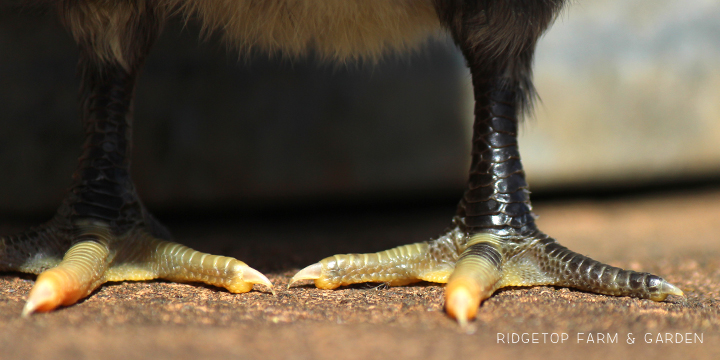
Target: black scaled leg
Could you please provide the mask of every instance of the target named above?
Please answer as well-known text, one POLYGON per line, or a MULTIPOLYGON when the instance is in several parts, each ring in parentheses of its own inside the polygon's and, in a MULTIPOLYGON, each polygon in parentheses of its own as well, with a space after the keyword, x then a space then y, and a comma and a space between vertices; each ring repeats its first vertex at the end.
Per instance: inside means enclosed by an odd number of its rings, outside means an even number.
POLYGON ((80 48, 79 68, 82 77, 81 102, 85 142, 70 191, 55 217, 47 223, 22 234, 0 238, 0 269, 40 274, 23 311, 24 315, 75 303, 106 281, 164 279, 175 281, 198 281, 227 288, 231 292, 248 292, 256 282, 272 287, 267 278, 242 262, 232 258, 205 254, 169 241, 169 234, 146 210, 139 199, 130 176, 132 110, 135 82, 144 58, 160 30, 163 18, 147 2, 99 1, 57 2, 64 21, 75 37, 80 48))
POLYGON ((630 296, 662 301, 670 294, 683 295, 682 291, 655 275, 625 270, 606 265, 569 250, 538 230, 535 224, 517 142, 518 116, 532 98, 531 63, 536 41, 554 18, 562 5, 562 0, 535 0, 513 1, 486 0, 482 1, 438 1, 438 14, 464 55, 471 71, 475 102, 475 119, 472 142, 472 160, 468 184, 453 222, 455 226, 447 234, 433 241, 403 246, 374 254, 335 255, 301 270, 290 283, 312 278, 318 287, 331 289, 343 285, 369 281, 400 285, 422 280, 446 283, 446 310, 462 324, 473 318, 481 301, 489 297, 497 289, 508 286, 554 285, 565 286, 607 295, 630 296))

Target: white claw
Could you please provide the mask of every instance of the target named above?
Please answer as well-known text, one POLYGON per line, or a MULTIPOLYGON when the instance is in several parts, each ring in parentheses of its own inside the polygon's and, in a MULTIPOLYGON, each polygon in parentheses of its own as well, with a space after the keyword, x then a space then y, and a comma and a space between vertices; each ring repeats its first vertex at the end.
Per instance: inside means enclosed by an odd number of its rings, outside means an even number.
POLYGON ((321 278, 323 268, 321 263, 315 263, 301 270, 293 276, 288 285, 288 288, 297 282, 303 280, 315 280, 321 278))
POLYGON ((446 287, 446 302, 445 307, 447 312, 450 316, 455 318, 463 329, 467 329, 469 321, 474 319, 479 303, 479 294, 473 294, 468 288, 461 286, 450 287, 446 287))
POLYGON ((684 292, 682 290, 666 281, 663 281, 662 285, 661 286, 661 292, 667 294, 679 296, 684 296, 684 292))
POLYGON ((248 283, 255 284, 259 284, 267 286, 275 296, 273 285, 269 279, 264 275, 258 271, 246 265, 245 264, 242 268, 243 279, 242 280, 248 283))
POLYGON ((39 306, 39 304, 31 300, 28 300, 23 308, 21 315, 23 317, 27 317, 33 313, 35 312, 35 311, 39 306))
POLYGON ((36 312, 44 312, 52 310, 60 306, 64 299, 62 292, 60 289, 59 285, 52 276, 48 276, 46 272, 39 276, 29 294, 28 299, 22 311, 21 316, 26 317, 36 312))

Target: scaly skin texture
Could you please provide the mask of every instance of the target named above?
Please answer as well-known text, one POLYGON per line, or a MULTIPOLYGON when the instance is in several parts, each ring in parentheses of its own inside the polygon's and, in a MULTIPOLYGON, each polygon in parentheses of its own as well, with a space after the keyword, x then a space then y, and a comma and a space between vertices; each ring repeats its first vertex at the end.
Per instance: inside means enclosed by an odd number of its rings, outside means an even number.
MULTIPOLYGON (((553 285, 574 288, 594 293, 617 296, 629 296, 663 302, 669 295, 683 296, 683 292, 660 277, 648 273, 625 270, 604 264, 567 249, 548 236, 538 231, 531 235, 511 237, 484 233, 470 235, 456 227, 439 238, 431 241, 402 246, 377 253, 334 255, 304 269, 292 278, 291 285, 307 279, 312 280, 318 288, 327 289, 363 282, 381 282, 390 285, 404 285, 419 281, 448 283, 446 290, 446 308, 449 314, 464 323, 473 318, 480 303, 498 289, 511 286, 553 285), (453 294, 459 294, 461 300, 453 299, 453 294)), ((456 224, 462 220, 456 217, 456 224)))
POLYGON ((23 311, 24 315, 39 311, 50 311, 61 305, 70 305, 87 296, 100 285, 108 281, 165 279, 180 282, 200 282, 224 288, 233 293, 242 293, 252 290, 254 283, 264 284, 272 289, 271 284, 265 277, 242 262, 233 258, 202 253, 176 243, 159 239, 149 234, 142 223, 138 223, 122 236, 113 235, 110 225, 97 221, 81 221, 70 225, 71 231, 63 231, 57 218, 48 224, 19 236, 11 236, 0 238, 3 249, 0 265, 0 270, 12 270, 40 274, 23 311))
POLYGON ((437 2, 438 13, 465 57, 471 72, 475 99, 475 120, 473 129, 471 166, 467 188, 459 204, 453 229, 437 240, 374 254, 334 255, 304 269, 293 277, 291 284, 308 279, 314 280, 317 287, 329 289, 348 284, 367 281, 403 284, 424 280, 446 283, 446 311, 463 325, 474 318, 479 304, 499 288, 511 286, 553 285, 570 287, 602 294, 643 298, 662 302, 668 295, 683 295, 682 291, 655 275, 626 270, 606 265, 569 250, 538 230, 535 223, 517 141, 518 116, 521 108, 528 106, 532 96, 531 64, 536 41, 558 12, 563 0, 536 1, 524 0, 511 2, 490 1, 464 2, 437 2))

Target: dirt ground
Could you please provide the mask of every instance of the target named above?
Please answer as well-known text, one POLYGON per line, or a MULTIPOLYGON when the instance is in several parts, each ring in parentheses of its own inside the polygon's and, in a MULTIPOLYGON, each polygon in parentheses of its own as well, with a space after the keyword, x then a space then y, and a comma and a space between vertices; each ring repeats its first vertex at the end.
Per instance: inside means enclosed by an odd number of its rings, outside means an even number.
MULTIPOLYGON (((379 251, 388 247, 426 239, 441 232, 448 224, 454 208, 442 206, 407 209, 390 208, 370 211, 338 211, 303 214, 285 212, 276 216, 244 216, 196 221, 166 221, 178 240, 199 250, 235 256, 267 274, 276 286, 276 297, 260 285, 251 293, 233 295, 221 289, 199 285, 158 282, 127 282, 106 284, 81 303, 47 314, 37 314, 25 319, 18 316, 35 277, 12 273, 0 273, 0 359, 195 359, 199 358, 342 359, 407 358, 411 359, 506 358, 671 358, 715 359, 720 358, 720 190, 666 194, 602 201, 566 201, 534 204, 540 227, 573 250, 617 266, 657 273, 685 291, 687 298, 672 297, 661 303, 622 297, 601 296, 562 288, 544 287, 505 289, 484 302, 470 330, 464 332, 443 311, 443 286, 425 283, 413 286, 388 288, 378 284, 354 286, 331 291, 305 286, 286 290, 288 279, 299 268, 334 253, 379 251)), ((0 222, 0 233, 18 231, 28 224, 0 222)))

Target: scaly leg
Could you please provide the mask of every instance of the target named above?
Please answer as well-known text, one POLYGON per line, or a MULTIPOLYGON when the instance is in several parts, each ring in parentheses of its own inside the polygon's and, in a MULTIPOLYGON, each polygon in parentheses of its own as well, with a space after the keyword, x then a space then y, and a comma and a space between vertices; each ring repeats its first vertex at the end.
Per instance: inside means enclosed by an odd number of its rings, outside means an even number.
POLYGON ((558 12, 563 1, 485 1, 438 5, 438 13, 463 53, 471 70, 475 101, 475 119, 472 142, 472 160, 468 185, 459 205, 453 228, 445 235, 433 241, 404 246, 373 254, 334 255, 304 269, 293 277, 291 284, 306 279, 314 279, 316 287, 328 289, 359 282, 384 282, 395 286, 422 280, 446 283, 446 311, 463 325, 473 318, 480 303, 498 289, 507 286, 553 285, 570 287, 602 294, 646 298, 661 302, 669 295, 683 295, 682 291, 658 276, 621 269, 606 265, 569 250, 538 230, 535 224, 517 143, 518 114, 532 97, 530 70, 536 40, 558 12))
POLYGON ((236 259, 205 254, 169 241, 170 235, 146 210, 139 199, 130 176, 132 102, 136 78, 144 58, 160 29, 163 19, 149 6, 138 8, 130 2, 73 2, 60 8, 67 26, 72 30, 80 47, 81 95, 82 119, 85 131, 85 143, 70 191, 55 217, 47 223, 22 234, 0 238, 0 270, 18 271, 39 274, 23 311, 24 315, 39 311, 49 311, 61 305, 70 305, 85 297, 106 281, 165 279, 182 282, 195 281, 223 287, 234 293, 249 292, 255 282, 273 288, 265 276, 236 259))

